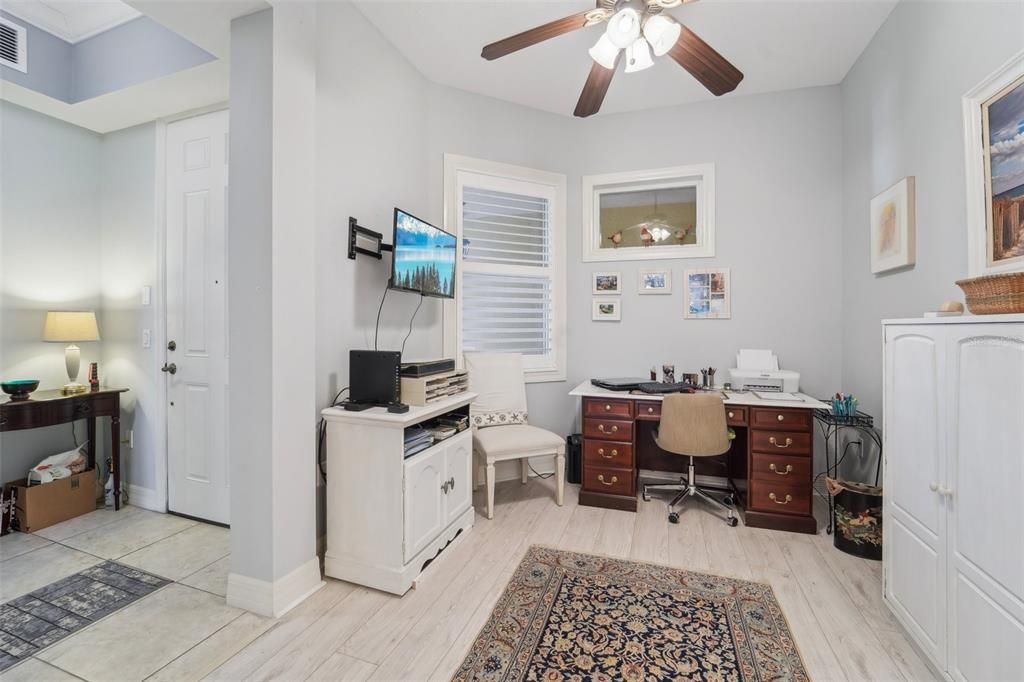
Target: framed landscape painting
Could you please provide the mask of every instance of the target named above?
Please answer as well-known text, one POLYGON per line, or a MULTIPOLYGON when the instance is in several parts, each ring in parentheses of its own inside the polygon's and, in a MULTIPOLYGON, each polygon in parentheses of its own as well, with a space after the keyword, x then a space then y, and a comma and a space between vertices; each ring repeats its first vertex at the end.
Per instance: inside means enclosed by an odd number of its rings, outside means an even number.
POLYGON ((875 274, 912 265, 915 261, 915 178, 909 175, 874 197, 870 204, 870 217, 871 271, 875 274))
POLYGON ((968 256, 969 273, 971 277, 1024 270, 1024 52, 1020 52, 963 98, 967 188, 968 256))

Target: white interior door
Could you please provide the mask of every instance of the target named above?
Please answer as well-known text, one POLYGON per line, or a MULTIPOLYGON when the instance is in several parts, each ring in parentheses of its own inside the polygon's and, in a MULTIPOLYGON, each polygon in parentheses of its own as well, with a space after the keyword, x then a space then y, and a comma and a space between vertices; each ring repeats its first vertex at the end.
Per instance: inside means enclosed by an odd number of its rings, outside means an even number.
POLYGON ((945 473, 945 387, 941 378, 944 367, 944 331, 938 324, 925 328, 886 328, 884 403, 886 508, 883 519, 887 555, 884 566, 885 597, 923 648, 941 665, 945 665, 946 645, 946 539, 947 516, 941 492, 945 473))
POLYGON ((1024 485, 1024 334, 1021 325, 987 324, 951 331, 949 376, 952 380, 950 434, 950 473, 944 491, 951 514, 949 566, 951 575, 949 587, 950 625, 949 671, 954 680, 1020 680, 1024 670, 1024 533, 1021 522, 1021 497, 1024 485))
POLYGON ((166 138, 167 222, 166 274, 167 332, 166 369, 175 369, 167 374, 168 424, 168 504, 171 511, 220 523, 229 523, 229 464, 227 434, 227 402, 228 388, 226 223, 228 111, 219 111, 168 124, 166 138))

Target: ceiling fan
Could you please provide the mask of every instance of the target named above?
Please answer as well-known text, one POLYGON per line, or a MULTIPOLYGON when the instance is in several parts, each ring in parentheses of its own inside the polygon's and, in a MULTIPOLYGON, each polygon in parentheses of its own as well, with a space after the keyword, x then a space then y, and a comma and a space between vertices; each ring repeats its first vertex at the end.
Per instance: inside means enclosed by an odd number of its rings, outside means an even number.
POLYGON ((482 58, 493 60, 530 46, 575 30, 607 22, 606 30, 589 52, 594 62, 574 112, 576 117, 585 117, 598 113, 623 51, 626 55, 625 73, 640 71, 653 65, 651 53, 658 57, 667 54, 716 96, 732 92, 744 77, 740 71, 694 33, 662 12, 694 0, 597 0, 596 8, 550 22, 485 46, 482 51, 482 58))

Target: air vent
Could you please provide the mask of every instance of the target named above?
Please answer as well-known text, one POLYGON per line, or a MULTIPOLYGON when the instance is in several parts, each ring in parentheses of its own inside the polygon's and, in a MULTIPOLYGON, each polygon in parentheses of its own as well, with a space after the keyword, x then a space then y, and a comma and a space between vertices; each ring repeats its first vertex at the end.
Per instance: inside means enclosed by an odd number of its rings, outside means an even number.
POLYGON ((0 64, 27 73, 27 56, 26 33, 25 27, 14 23, 0 16, 0 64))

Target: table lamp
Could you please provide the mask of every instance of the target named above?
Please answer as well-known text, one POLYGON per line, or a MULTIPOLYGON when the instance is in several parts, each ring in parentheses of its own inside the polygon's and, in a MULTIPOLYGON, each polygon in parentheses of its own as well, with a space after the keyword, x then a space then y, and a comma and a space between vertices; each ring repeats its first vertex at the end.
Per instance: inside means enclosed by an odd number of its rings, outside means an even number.
POLYGON ((63 386, 64 395, 85 392, 88 386, 77 382, 80 366, 80 349, 74 342, 100 341, 97 321, 93 311, 48 311, 42 339, 47 342, 71 343, 65 348, 65 360, 69 383, 63 386))

